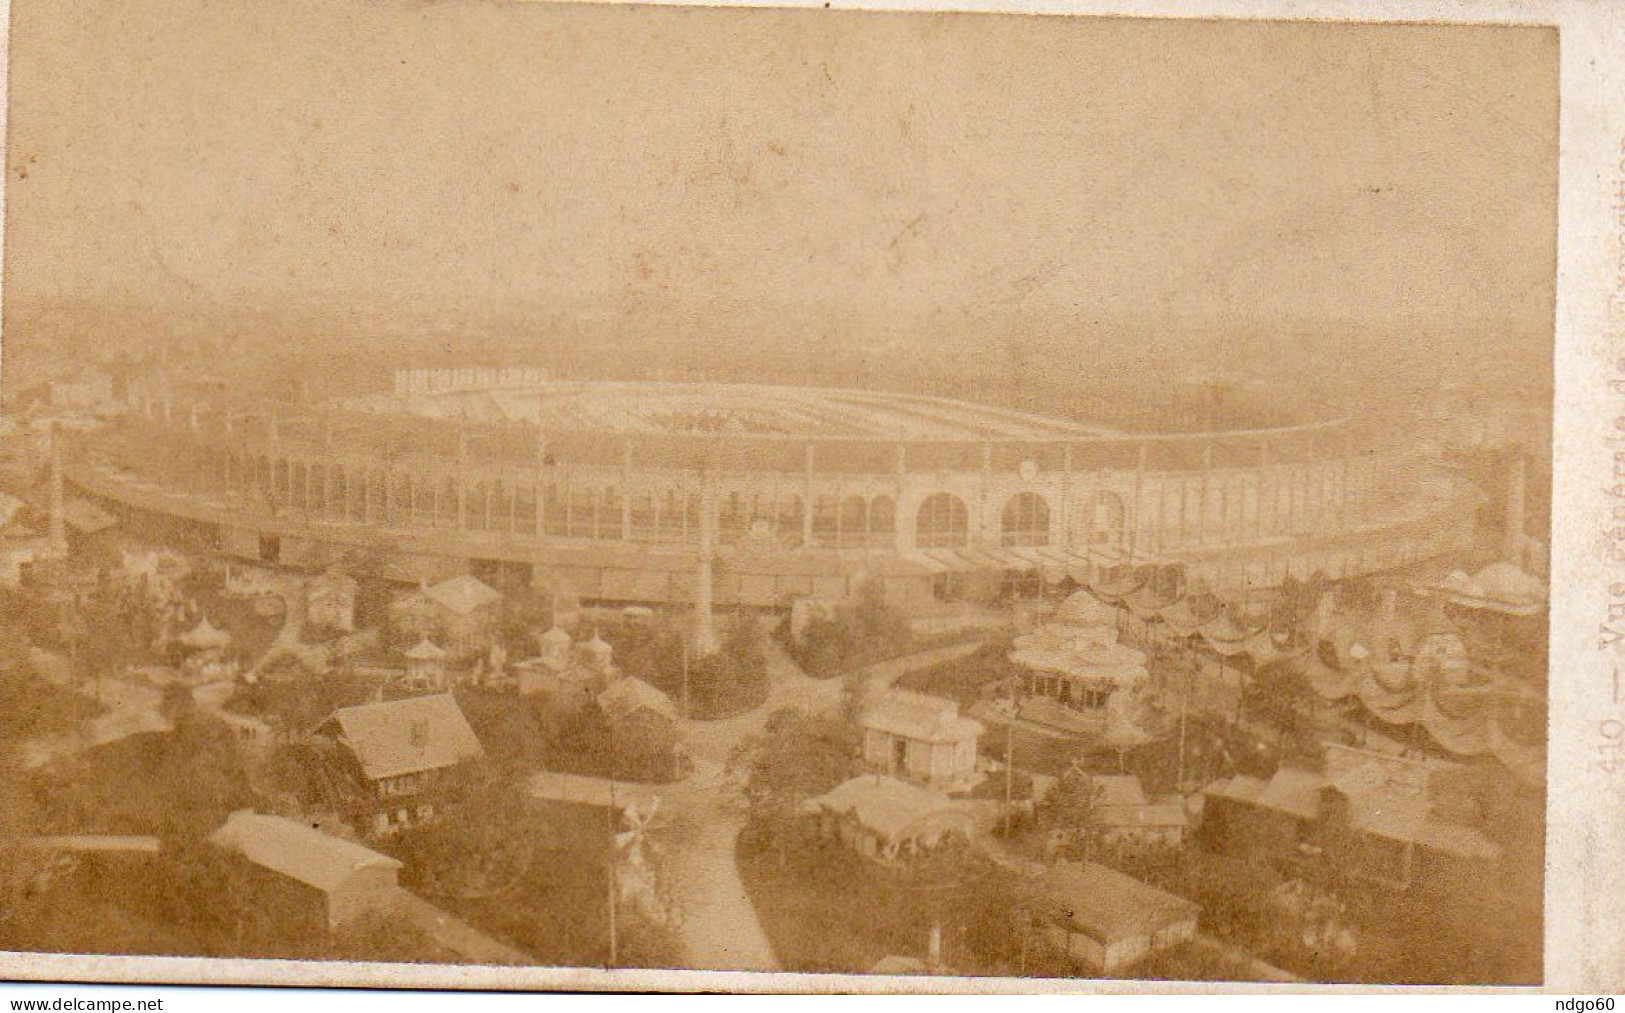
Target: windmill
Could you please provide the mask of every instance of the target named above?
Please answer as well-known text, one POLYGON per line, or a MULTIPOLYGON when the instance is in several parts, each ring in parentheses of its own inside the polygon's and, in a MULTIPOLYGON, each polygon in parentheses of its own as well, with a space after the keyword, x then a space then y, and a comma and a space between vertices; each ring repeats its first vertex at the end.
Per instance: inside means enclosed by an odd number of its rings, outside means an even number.
POLYGON ((617 902, 634 905, 653 921, 663 921, 665 913, 657 895, 655 873, 649 857, 654 849, 650 833, 659 826, 660 799, 656 798, 649 801, 646 809, 640 809, 636 803, 629 803, 622 812, 621 822, 625 829, 615 834, 614 840, 617 869, 617 902))

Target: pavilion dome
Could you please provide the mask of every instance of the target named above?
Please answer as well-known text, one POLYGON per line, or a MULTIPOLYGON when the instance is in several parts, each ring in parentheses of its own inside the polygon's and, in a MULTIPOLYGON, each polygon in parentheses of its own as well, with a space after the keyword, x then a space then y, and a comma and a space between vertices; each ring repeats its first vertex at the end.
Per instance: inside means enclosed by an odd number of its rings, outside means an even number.
POLYGON ((1087 591, 1077 591, 1064 600, 1057 608, 1053 618, 1055 622, 1074 627, 1110 627, 1115 629, 1116 623, 1115 611, 1111 607, 1100 601, 1087 591))
POLYGON ((602 639, 596 630, 592 638, 580 645, 582 651, 588 662, 602 669, 608 669, 612 663, 613 657, 613 647, 602 639))
POLYGON ((1509 602, 1537 602, 1545 600, 1547 591, 1544 583, 1511 563, 1497 562, 1486 566, 1477 573, 1475 582, 1485 596, 1509 602))
POLYGON ((404 652, 404 656, 410 660, 427 661, 437 661, 444 660, 447 656, 447 652, 424 637, 416 645, 404 652))
POLYGON ((1454 593, 1476 595, 1480 593, 1480 589, 1472 578, 1463 570, 1457 569, 1452 571, 1440 581, 1439 586, 1443 589, 1454 593))
POLYGON ((203 616, 193 628, 179 638, 181 642, 186 647, 197 649, 214 649, 223 648, 229 644, 231 639, 230 634, 212 625, 207 618, 203 616))
POLYGON ((1008 660, 1030 669, 1121 684, 1137 682, 1147 676, 1146 655, 1142 651, 1119 643, 1072 639, 1058 643, 1033 634, 1016 639, 1008 660))
POLYGON ((556 623, 545 631, 535 636, 543 651, 568 649, 572 644, 572 636, 556 623))

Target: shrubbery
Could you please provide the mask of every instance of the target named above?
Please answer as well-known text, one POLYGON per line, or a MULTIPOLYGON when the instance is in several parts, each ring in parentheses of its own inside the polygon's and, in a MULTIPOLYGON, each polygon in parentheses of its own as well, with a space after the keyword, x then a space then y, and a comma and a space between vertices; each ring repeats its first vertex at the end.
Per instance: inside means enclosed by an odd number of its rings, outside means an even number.
POLYGON ((826 678, 908 653, 914 647, 914 638, 906 617, 886 600, 883 589, 877 582, 869 581, 861 585, 855 598, 836 607, 831 616, 812 618, 799 638, 791 637, 787 651, 806 673, 815 677, 826 678))

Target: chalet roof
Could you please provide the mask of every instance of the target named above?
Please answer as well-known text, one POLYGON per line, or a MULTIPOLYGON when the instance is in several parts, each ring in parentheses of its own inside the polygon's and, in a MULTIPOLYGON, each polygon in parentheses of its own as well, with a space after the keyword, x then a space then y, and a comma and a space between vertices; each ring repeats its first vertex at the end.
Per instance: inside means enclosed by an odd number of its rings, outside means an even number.
POLYGON ((1351 828, 1384 839, 1415 844, 1465 858, 1493 858, 1501 851, 1475 827, 1437 815, 1436 804, 1448 789, 1437 779, 1454 765, 1328 744, 1325 774, 1282 767, 1269 781, 1241 775, 1214 783, 1205 791, 1208 795, 1228 798, 1309 821, 1319 818, 1321 791, 1335 788, 1348 802, 1351 828))
POLYGON ((1093 780, 1099 792, 1095 805, 1108 806, 1144 805, 1147 801, 1139 778, 1134 775, 1094 775, 1093 780))
POLYGON ((241 810, 231 814, 223 825, 210 835, 209 841, 222 849, 236 853, 249 861, 325 892, 337 889, 354 873, 368 868, 401 869, 401 862, 351 841, 336 837, 283 817, 241 810))
POLYGON ((1093 862, 1063 863, 1052 865, 1045 873, 1044 882, 1049 898, 1059 905, 1061 918, 1071 929, 1107 945, 1123 939, 1149 934, 1195 916, 1198 908, 1191 902, 1093 862))
POLYGON ((600 708, 612 722, 621 720, 642 709, 649 709, 666 718, 676 720, 677 714, 676 709, 669 696, 642 679, 628 676, 613 682, 596 697, 600 708))
POLYGON ((1288 814, 1300 819, 1313 820, 1319 813, 1319 790, 1326 785, 1323 777, 1312 772, 1282 767, 1267 781, 1247 775, 1238 775, 1215 782, 1206 790, 1207 794, 1228 798, 1288 814))
POLYGON ((980 722, 960 715, 958 702, 911 691, 894 689, 887 691, 876 705, 865 712, 860 721, 864 728, 877 730, 904 738, 932 742, 950 742, 979 736, 985 729, 980 722))
POLYGON ((105 511, 87 501, 79 499, 69 499, 63 505, 63 520, 66 525, 84 534, 94 534, 117 525, 117 520, 105 511))
POLYGON ((952 799, 942 792, 883 775, 865 774, 852 778, 807 803, 810 809, 852 816, 864 828, 889 843, 905 840, 925 830, 948 824, 960 827, 968 834, 974 830, 974 819, 968 804, 952 799))
POLYGON ((483 756, 482 746, 451 694, 439 694, 372 703, 340 709, 323 726, 336 726, 340 738, 356 756, 367 779, 374 780, 448 767, 483 756))
POLYGON ((501 600, 502 594, 472 575, 462 575, 422 589, 399 603, 406 604, 418 601, 426 601, 460 616, 468 616, 501 600))
POLYGON ((1151 801, 1145 795, 1139 778, 1133 775, 1096 775, 1094 781, 1101 791, 1095 801, 1093 813, 1094 822, 1104 827, 1127 828, 1177 827, 1186 825, 1187 820, 1183 805, 1177 801, 1151 801))

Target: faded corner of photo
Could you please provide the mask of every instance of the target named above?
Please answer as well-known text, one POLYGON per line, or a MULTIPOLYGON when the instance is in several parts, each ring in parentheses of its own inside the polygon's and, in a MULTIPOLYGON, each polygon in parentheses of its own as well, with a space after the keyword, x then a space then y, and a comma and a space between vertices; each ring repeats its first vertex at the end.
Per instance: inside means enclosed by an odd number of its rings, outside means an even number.
POLYGON ((568 969, 643 969, 658 984, 669 970, 887 976, 798 980, 826 990, 928 990, 927 975, 1016 980, 1064 989, 1179 983, 1542 986, 1558 159, 1558 31, 1539 26, 499 3, 11 0, 0 385, 0 951, 44 955, 104 955, 214 958, 168 980, 508 988, 577 987, 568 969))

